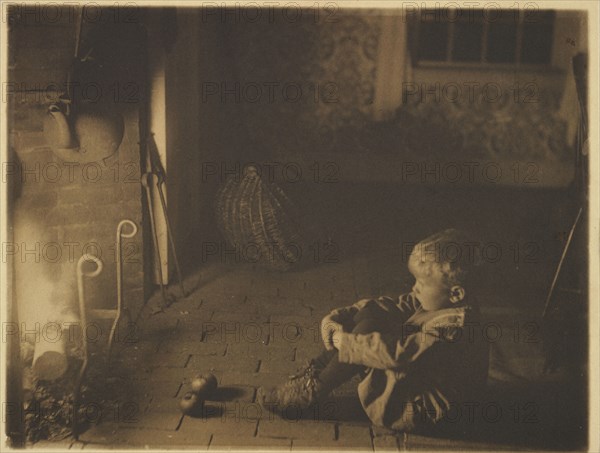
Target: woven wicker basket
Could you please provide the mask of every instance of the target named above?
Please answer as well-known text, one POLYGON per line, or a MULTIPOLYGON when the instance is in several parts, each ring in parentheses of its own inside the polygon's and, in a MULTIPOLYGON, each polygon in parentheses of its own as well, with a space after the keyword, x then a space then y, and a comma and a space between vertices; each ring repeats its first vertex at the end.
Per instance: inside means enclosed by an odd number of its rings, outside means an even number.
POLYGON ((248 165, 242 178, 229 177, 218 190, 216 201, 216 218, 221 232, 231 247, 240 253, 241 259, 247 262, 256 263, 268 268, 278 270, 287 270, 300 260, 302 254, 301 241, 300 212, 298 208, 287 196, 277 184, 263 181, 256 168, 248 165))

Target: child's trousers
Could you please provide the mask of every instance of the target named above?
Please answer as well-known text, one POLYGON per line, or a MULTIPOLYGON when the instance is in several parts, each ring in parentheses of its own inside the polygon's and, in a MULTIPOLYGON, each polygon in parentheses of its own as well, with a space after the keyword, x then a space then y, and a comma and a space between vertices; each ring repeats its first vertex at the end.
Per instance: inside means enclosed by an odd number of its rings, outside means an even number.
MULTIPOLYGON (((334 349, 330 351, 324 350, 315 360, 323 369, 318 377, 322 381, 324 393, 329 393, 357 374, 365 371, 365 366, 344 363, 340 363, 338 359, 338 351, 334 349)), ((351 332, 357 334, 367 334, 375 331, 382 332, 388 331, 392 327, 389 320, 381 310, 370 310, 368 306, 357 312, 353 319, 354 325, 351 332)))

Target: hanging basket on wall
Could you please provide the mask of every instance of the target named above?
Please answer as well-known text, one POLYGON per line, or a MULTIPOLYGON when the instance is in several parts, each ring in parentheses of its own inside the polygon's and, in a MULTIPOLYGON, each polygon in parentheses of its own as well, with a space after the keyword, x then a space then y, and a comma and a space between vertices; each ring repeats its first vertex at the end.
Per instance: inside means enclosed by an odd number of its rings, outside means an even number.
POLYGON ((255 166, 247 166, 241 179, 231 176, 224 182, 217 193, 216 206, 217 222, 222 233, 239 260, 251 263, 255 263, 274 270, 287 270, 300 261, 302 253, 301 241, 300 212, 298 208, 287 196, 279 186, 274 183, 264 181, 255 166))

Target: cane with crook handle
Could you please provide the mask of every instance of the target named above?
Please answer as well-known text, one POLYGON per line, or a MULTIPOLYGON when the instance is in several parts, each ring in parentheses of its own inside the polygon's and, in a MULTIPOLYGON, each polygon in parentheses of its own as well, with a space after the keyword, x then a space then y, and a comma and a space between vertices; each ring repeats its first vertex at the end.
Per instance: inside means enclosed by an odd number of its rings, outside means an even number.
POLYGON ((128 219, 124 219, 117 225, 116 242, 116 256, 117 278, 117 312, 110 333, 108 343, 108 351, 107 358, 110 358, 115 334, 122 315, 123 305, 123 274, 122 251, 122 238, 132 238, 138 233, 138 227, 134 222, 128 219), (131 228, 131 232, 127 233, 123 232, 124 225, 129 225, 131 228))
POLYGON ((84 277, 92 278, 97 276, 103 271, 103 262, 96 256, 89 254, 84 254, 78 261, 76 270, 77 274, 77 281, 79 305, 80 317, 82 328, 82 346, 84 358, 76 383, 74 392, 73 413, 73 434, 76 440, 78 437, 78 429, 77 412, 80 399, 81 386, 88 365, 89 355, 86 338, 84 334, 87 323, 84 286, 84 277), (97 267, 92 271, 84 271, 83 267, 86 262, 93 262, 97 267))

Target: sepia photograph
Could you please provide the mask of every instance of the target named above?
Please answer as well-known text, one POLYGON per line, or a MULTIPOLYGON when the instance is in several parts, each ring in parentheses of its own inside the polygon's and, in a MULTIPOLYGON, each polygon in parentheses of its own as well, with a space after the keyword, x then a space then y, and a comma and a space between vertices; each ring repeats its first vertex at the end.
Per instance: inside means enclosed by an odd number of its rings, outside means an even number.
POLYGON ((1 1, 1 255, 0 450, 315 451, 599 451, 599 444, 598 139, 598 3, 594 1, 226 1, 14 1, 1 1))

